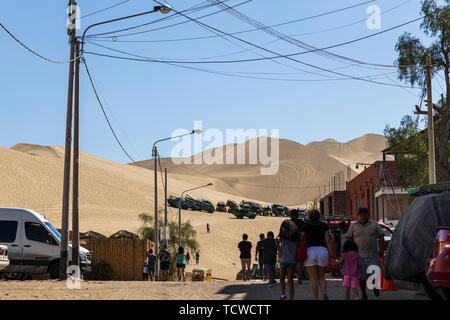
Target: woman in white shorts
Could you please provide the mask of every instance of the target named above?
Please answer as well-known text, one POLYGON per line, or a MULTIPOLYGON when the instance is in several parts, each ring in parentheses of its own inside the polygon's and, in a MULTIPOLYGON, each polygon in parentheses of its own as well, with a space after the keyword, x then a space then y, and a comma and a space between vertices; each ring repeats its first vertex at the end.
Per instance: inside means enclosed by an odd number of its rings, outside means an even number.
POLYGON ((310 280, 311 287, 314 299, 318 301, 318 286, 320 285, 323 295, 323 300, 329 300, 327 293, 326 283, 324 275, 328 264, 329 257, 331 257, 331 243, 328 225, 325 223, 320 221, 320 213, 316 210, 312 210, 309 214, 309 221, 305 226, 302 233, 302 239, 306 238, 307 250, 307 257, 304 263, 308 273, 310 280))

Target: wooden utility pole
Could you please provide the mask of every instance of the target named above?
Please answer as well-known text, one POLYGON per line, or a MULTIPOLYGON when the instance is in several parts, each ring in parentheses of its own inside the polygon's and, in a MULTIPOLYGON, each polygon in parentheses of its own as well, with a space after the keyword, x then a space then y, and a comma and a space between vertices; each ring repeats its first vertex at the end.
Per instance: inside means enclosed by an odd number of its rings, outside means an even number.
POLYGON ((427 97, 428 131, 428 150, 429 158, 428 156, 429 168, 429 183, 432 184, 436 183, 435 157, 434 129, 433 108, 432 94, 432 90, 431 67, 432 67, 431 60, 431 56, 427 54, 426 61, 426 70, 427 92, 427 97))
MULTIPOLYGON (((80 58, 78 58, 75 63, 75 87, 74 110, 74 139, 73 170, 73 185, 72 208, 72 265, 79 267, 79 87, 80 65, 80 58)), ((76 57, 80 57, 80 42, 76 40, 76 57)))
MULTIPOLYGON (((69 251, 69 204, 70 182, 70 169, 71 153, 72 131, 72 117, 73 99, 75 54, 76 32, 76 27, 72 26, 68 30, 68 34, 70 37, 70 53, 69 76, 68 86, 67 107, 66 129, 65 146, 64 169, 64 173, 63 192, 61 237, 60 258, 60 265, 59 280, 67 280, 68 253, 69 251)), ((72 10, 70 18, 74 18, 76 11, 75 6, 76 4, 74 0, 70 0, 69 5, 72 10)))

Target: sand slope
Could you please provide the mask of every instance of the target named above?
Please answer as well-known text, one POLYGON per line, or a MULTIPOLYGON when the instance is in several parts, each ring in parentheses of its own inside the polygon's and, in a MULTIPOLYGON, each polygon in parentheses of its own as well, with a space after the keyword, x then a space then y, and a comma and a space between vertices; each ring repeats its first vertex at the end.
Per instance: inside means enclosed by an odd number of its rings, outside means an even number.
MULTIPOLYGON (((310 199, 317 194, 317 188, 313 187, 327 182, 330 176, 336 172, 345 168, 344 164, 326 153, 327 150, 320 150, 291 141, 280 139, 280 168, 278 174, 271 176, 260 176, 259 165, 205 165, 177 166, 169 159, 162 159, 162 165, 168 167, 169 174, 168 187, 168 194, 180 195, 184 190, 214 181, 215 186, 191 192, 195 196, 208 199, 215 204, 219 201, 225 201, 230 198, 239 201, 245 199, 257 201, 263 204, 277 202, 290 205, 294 205, 310 199), (300 186, 313 188, 297 188, 300 186)), ((153 214, 154 202, 154 172, 144 167, 152 167, 152 161, 147 161, 133 165, 121 164, 89 154, 80 152, 80 227, 82 232, 92 230, 109 235, 121 229, 137 232, 141 224, 137 216, 144 211, 153 214)), ((0 147, 0 207, 24 207, 38 211, 57 227, 61 227, 61 216, 64 148, 60 146, 42 146, 26 144, 18 144, 10 149, 0 147)), ((190 220, 197 232, 197 238, 201 245, 200 252, 200 266, 211 267, 216 277, 233 279, 240 268, 239 255, 237 244, 241 239, 242 233, 247 233, 255 246, 259 233, 266 233, 271 230, 277 233, 282 219, 273 217, 258 217, 254 220, 238 220, 228 213, 216 213, 212 214, 188 211, 183 211, 182 215, 183 221, 190 220), (211 233, 206 233, 206 223, 211 224, 211 233)), ((371 148, 358 151, 358 143, 346 153, 332 152, 340 156, 349 157, 355 152, 370 153, 371 148)), ((161 181, 161 177, 158 172, 158 201, 162 208, 164 192, 161 181)), ((177 210, 169 209, 168 219, 178 219, 177 210)))
MULTIPOLYGON (((329 177, 341 170, 345 170, 345 165, 341 162, 321 151, 289 140, 279 139, 279 171, 274 175, 261 175, 260 169, 265 166, 249 164, 249 140, 244 144, 234 146, 234 155, 237 156, 236 148, 245 148, 246 165, 238 164, 223 164, 194 164, 196 159, 202 158, 206 153, 216 154, 218 149, 207 150, 190 158, 192 164, 175 165, 170 159, 161 159, 162 166, 168 168, 168 172, 176 175, 178 179, 183 180, 194 179, 200 183, 211 181, 215 184, 213 189, 221 192, 228 193, 244 198, 251 198, 270 203, 278 203, 295 207, 311 199, 318 194, 318 186, 328 183, 329 177)), ((134 165, 146 168, 154 168, 153 160, 132 163, 134 165)), ((226 156, 225 149, 223 155, 224 160, 226 156)))

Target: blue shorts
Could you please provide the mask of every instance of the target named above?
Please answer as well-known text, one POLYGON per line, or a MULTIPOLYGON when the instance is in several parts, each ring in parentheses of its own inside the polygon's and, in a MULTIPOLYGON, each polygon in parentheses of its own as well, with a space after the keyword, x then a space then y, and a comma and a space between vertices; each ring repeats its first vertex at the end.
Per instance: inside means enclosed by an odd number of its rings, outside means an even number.
POLYGON ((275 270, 275 265, 273 264, 264 264, 264 268, 269 272, 271 272, 275 270))
MULTIPOLYGON (((369 266, 373 265, 378 266, 382 271, 382 268, 380 260, 378 257, 371 257, 369 258, 360 258, 361 268, 362 266, 363 272, 363 276, 367 277, 366 275, 368 274, 367 270, 369 266)), ((373 273, 371 271, 371 273, 369 275, 373 273)))
POLYGON ((297 264, 295 263, 280 263, 280 267, 285 268, 295 268, 297 264))

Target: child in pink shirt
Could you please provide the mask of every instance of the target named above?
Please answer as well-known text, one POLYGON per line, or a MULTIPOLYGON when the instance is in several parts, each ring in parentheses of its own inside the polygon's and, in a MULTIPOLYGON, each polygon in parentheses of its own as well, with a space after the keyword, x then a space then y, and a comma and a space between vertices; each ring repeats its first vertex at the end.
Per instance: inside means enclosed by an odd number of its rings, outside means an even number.
POLYGON ((343 247, 343 252, 340 258, 335 263, 339 264, 343 263, 341 272, 344 277, 343 282, 343 286, 345 287, 346 299, 349 300, 350 298, 350 288, 355 296, 355 300, 359 300, 358 288, 359 279, 362 274, 362 269, 360 261, 360 257, 358 253, 358 247, 356 243, 352 240, 345 240, 343 247))

